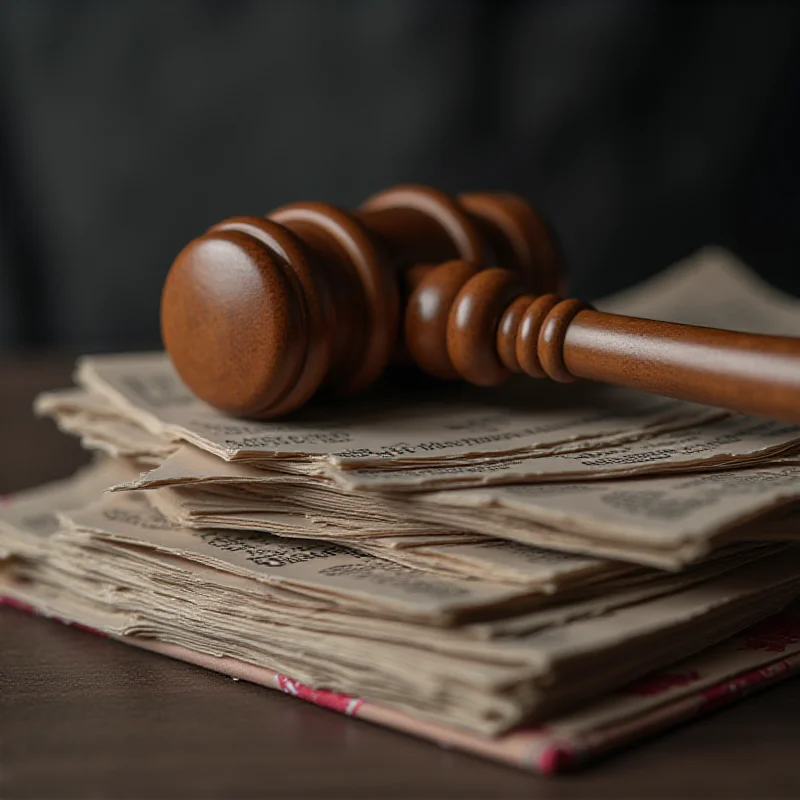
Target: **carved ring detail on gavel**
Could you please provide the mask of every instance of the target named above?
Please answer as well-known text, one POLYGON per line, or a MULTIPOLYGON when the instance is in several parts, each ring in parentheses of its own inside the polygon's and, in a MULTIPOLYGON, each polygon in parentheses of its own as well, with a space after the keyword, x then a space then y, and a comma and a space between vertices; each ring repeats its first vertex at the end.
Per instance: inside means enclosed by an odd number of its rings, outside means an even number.
POLYGON ((339 394, 361 391, 383 371, 402 341, 411 359, 425 371, 440 378, 462 378, 480 385, 494 385, 519 372, 564 382, 587 378, 800 423, 800 339, 762 336, 604 314, 575 299, 561 299, 555 292, 563 281, 559 267, 558 248, 546 223, 525 201, 509 194, 466 194, 453 198, 428 187, 406 186, 378 193, 353 213, 322 203, 296 203, 261 217, 236 217, 223 221, 187 245, 172 265, 162 295, 161 313, 163 342, 181 378, 200 398, 229 413, 252 418, 276 417, 302 406, 323 384, 339 394))

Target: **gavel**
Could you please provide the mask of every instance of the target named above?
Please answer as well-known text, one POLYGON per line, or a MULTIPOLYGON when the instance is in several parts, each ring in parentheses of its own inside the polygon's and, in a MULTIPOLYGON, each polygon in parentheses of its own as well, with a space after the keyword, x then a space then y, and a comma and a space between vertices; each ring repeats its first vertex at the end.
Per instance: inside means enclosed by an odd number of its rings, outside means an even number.
POLYGON ((800 338, 748 334, 602 313, 578 299, 564 299, 557 293, 563 282, 560 249, 548 224, 536 210, 515 194, 469 193, 452 197, 431 187, 399 186, 376 194, 352 212, 322 202, 292 203, 261 217, 242 216, 224 220, 188 244, 171 265, 161 297, 161 328, 165 347, 181 378, 200 399, 229 414, 254 419, 276 418, 301 407, 323 386, 338 394, 354 394, 372 383, 399 352, 430 374, 443 379, 461 378, 483 387, 499 384, 516 372, 567 383, 580 377, 800 424, 800 338))

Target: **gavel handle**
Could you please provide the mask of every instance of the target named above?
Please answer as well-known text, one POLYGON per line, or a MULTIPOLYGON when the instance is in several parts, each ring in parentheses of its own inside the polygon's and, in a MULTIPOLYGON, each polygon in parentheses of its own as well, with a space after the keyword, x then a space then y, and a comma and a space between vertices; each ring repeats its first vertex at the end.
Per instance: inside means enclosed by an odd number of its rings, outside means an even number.
POLYGON ((628 317, 585 309, 575 315, 565 331, 562 350, 564 366, 573 377, 590 379, 800 424, 800 338, 750 334, 628 317))

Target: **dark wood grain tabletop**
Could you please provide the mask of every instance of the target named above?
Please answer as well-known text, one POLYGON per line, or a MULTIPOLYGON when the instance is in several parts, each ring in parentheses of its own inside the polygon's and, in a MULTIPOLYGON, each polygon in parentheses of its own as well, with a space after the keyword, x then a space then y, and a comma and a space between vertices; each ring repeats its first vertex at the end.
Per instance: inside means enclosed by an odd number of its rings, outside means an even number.
MULTIPOLYGON (((543 779, 454 752, 251 685, 9 609, 0 609, 0 798, 59 797, 135 798, 142 797, 279 797, 612 798, 800 798, 800 680, 791 680, 697 721, 679 727, 570 775, 543 779)), ((50 421, 35 421, 29 407, 36 391, 68 385, 72 361, 66 357, 37 357, 0 363, 0 494, 67 474, 86 458, 76 443, 58 432, 50 421)))

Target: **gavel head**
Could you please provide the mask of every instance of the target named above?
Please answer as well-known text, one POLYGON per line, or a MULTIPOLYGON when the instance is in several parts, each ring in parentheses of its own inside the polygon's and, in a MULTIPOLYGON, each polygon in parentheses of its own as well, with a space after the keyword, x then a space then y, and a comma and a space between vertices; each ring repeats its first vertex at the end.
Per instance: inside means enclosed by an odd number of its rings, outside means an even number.
POLYGON ((338 393, 356 393, 379 376, 403 339, 415 361, 440 378, 462 375, 479 383, 497 382, 519 365, 509 356, 511 369, 486 371, 485 356, 476 361, 469 355, 477 337, 468 334, 455 359, 450 358, 447 340, 448 316, 458 316, 453 304, 464 287, 472 311, 461 309, 459 326, 469 329, 477 318, 476 335, 485 339, 510 300, 526 292, 551 293, 560 281, 558 251, 549 229, 535 211, 517 196, 505 194, 464 194, 455 199, 428 187, 406 186, 378 193, 353 213, 322 203, 293 203, 262 217, 235 217, 219 223, 184 248, 171 267, 162 293, 161 320, 163 342, 180 377, 201 399, 230 414, 253 418, 277 417, 303 405, 323 384, 338 393), (512 269, 514 275, 488 280, 486 296, 468 289, 478 270, 496 264, 512 269), (455 259, 460 266, 437 264, 455 259))

